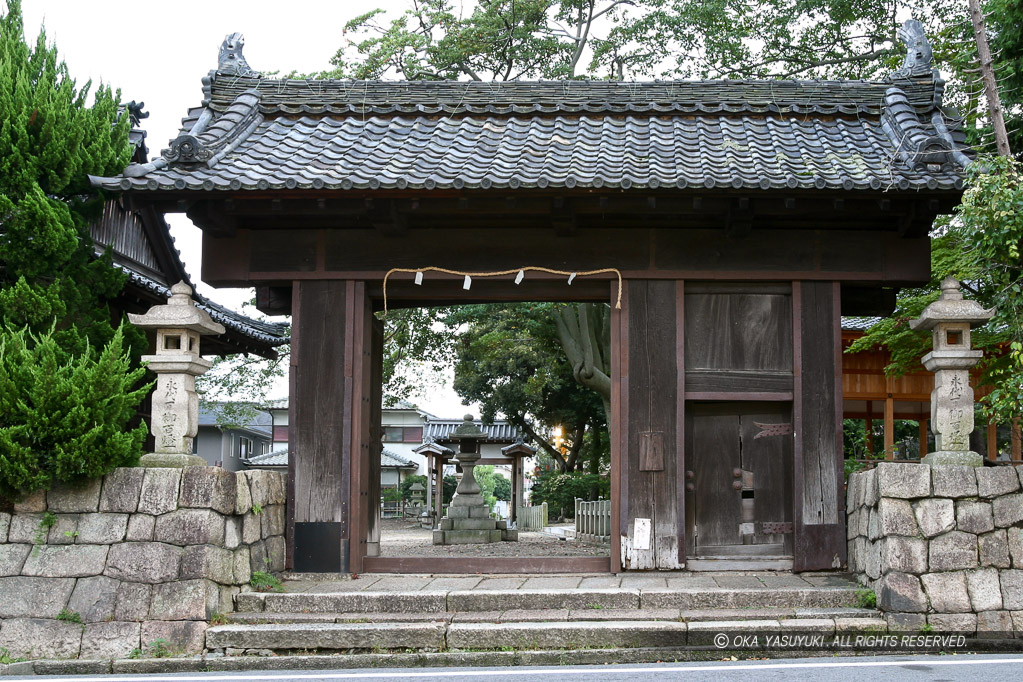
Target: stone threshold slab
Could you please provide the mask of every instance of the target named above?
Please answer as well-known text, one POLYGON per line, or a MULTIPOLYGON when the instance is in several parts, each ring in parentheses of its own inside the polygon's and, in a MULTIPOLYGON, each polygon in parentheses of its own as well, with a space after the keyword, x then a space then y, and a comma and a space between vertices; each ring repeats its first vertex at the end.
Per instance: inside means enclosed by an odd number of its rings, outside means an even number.
POLYGON ((470 612, 547 609, 592 610, 615 609, 672 609, 831 608, 856 606, 857 587, 776 587, 772 589, 748 588, 669 588, 657 586, 652 588, 562 589, 460 590, 404 593, 371 591, 324 593, 242 593, 235 597, 236 610, 242 612, 295 613, 359 613, 470 612))

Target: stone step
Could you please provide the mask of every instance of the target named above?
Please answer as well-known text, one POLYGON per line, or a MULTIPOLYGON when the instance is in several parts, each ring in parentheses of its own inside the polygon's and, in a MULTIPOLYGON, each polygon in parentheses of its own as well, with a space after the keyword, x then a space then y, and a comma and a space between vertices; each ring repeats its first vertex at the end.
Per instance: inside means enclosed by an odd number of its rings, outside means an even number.
POLYGON ((694 588, 630 589, 504 590, 469 590, 402 592, 344 591, 308 593, 242 593, 235 597, 236 610, 240 612, 298 613, 417 613, 468 612, 551 609, 583 610, 626 609, 685 609, 830 608, 854 606, 857 602, 857 589, 852 587, 774 588, 694 588))
POLYGON ((387 612, 367 613, 300 613, 244 612, 228 614, 229 621, 238 624, 319 623, 457 622, 492 623, 535 622, 620 621, 682 621, 686 622, 768 620, 835 618, 878 618, 877 610, 852 607, 833 608, 707 609, 691 610, 667 609, 554 609, 457 612, 391 613, 387 612))
POLYGON ((736 620, 716 620, 685 622, 674 620, 637 620, 518 622, 384 622, 356 623, 336 622, 312 623, 234 624, 212 627, 206 633, 207 649, 234 654, 265 652, 334 652, 340 650, 355 652, 398 650, 408 651, 504 649, 563 649, 648 647, 661 648, 713 644, 718 633, 757 635, 795 633, 829 635, 839 633, 882 633, 887 631, 886 622, 881 617, 837 617, 736 620))

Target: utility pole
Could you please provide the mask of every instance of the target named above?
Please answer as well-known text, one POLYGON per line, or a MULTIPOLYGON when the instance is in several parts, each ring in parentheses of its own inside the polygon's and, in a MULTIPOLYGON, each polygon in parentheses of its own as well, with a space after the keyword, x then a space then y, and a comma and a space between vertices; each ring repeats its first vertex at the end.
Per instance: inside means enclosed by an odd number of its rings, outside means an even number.
POLYGON ((1009 156, 1010 152, 1007 133, 996 79, 994 74, 992 57, 987 38, 983 12, 979 0, 968 0, 969 9, 980 61, 980 70, 995 136, 997 152, 1002 156, 1009 156))

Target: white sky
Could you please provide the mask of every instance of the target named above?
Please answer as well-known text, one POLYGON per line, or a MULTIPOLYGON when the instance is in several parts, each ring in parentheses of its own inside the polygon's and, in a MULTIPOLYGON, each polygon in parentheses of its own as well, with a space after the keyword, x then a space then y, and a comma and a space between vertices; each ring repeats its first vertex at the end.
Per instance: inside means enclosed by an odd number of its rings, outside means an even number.
MULTIPOLYGON (((256 71, 311 72, 330 67, 329 61, 342 43, 342 28, 351 18, 377 7, 400 10, 406 6, 405 0, 351 0, 338 2, 298 0, 287 2, 260 0, 225 1, 163 0, 23 0, 26 39, 33 44, 42 23, 79 85, 90 79, 121 89, 121 101, 143 101, 150 116, 142 122, 151 158, 157 157, 178 132, 180 121, 189 107, 199 106, 202 98, 202 78, 217 65, 219 47, 227 34, 240 31, 245 37, 244 56, 256 71)), ((250 290, 214 289, 200 282, 201 234, 182 213, 166 216, 187 269, 200 291, 216 301, 237 309, 252 296, 250 290)), ((460 416, 466 410, 451 389, 432 389, 429 400, 419 401, 424 409, 442 416, 460 416)), ((287 395, 286 380, 271 397, 287 395)))

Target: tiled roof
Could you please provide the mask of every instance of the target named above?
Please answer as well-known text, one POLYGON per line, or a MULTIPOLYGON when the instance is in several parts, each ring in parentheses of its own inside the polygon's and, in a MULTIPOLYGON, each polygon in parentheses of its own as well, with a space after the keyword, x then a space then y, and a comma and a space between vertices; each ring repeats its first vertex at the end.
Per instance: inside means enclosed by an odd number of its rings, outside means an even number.
POLYGON ((93 179, 106 189, 227 191, 281 189, 356 189, 679 188, 956 190, 962 187, 961 167, 970 161, 961 151, 965 135, 941 107, 943 83, 935 74, 876 81, 716 81, 631 83, 600 81, 509 82, 500 83, 280 80, 216 73, 206 80, 204 107, 190 112, 180 135, 155 163, 129 166, 122 177, 93 179))
MULTIPOLYGON (((497 420, 492 424, 484 424, 479 420, 475 420, 475 424, 487 435, 483 442, 513 443, 524 435, 515 425, 503 420, 497 420)), ((450 442, 450 435, 452 431, 462 425, 463 420, 459 419, 446 420, 438 419, 429 419, 426 424, 424 431, 424 442, 431 438, 439 442, 450 442)))
POLYGON ((418 464, 399 455, 388 449, 384 448, 381 454, 381 466, 391 468, 418 468, 418 464))
MULTIPOLYGON (((289 449, 283 449, 249 458, 246 462, 249 466, 287 466, 289 462, 289 449)), ((391 451, 384 449, 381 454, 381 466, 392 468, 413 469, 419 466, 415 463, 391 451)))
POLYGON ((841 329, 844 331, 866 331, 883 318, 877 317, 855 317, 843 316, 841 319, 841 329))
MULTIPOLYGON (((241 428, 268 436, 271 434, 272 418, 270 414, 264 411, 253 408, 250 417, 247 422, 237 425, 241 428)), ((220 412, 220 407, 218 403, 211 405, 200 405, 199 410, 199 425, 203 426, 218 425, 218 415, 220 412)))
POLYGON ((245 462, 248 466, 266 467, 273 466, 282 466, 286 467, 288 465, 289 449, 283 449, 248 458, 245 462))
MULTIPOLYGON (((208 312, 215 321, 240 334, 272 346, 277 346, 289 342, 287 325, 253 319, 214 302, 197 292, 193 292, 192 297, 197 307, 208 312)), ((166 298, 171 297, 170 288, 157 281, 122 264, 115 261, 113 265, 125 272, 133 283, 166 298)))

